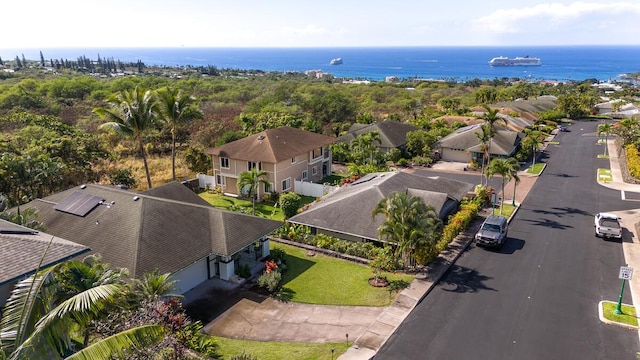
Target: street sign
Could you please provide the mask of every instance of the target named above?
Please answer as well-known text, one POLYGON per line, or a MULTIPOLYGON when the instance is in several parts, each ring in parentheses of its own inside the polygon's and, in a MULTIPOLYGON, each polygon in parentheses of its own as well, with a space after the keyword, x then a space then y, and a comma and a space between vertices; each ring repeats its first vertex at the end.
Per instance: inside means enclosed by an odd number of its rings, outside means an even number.
POLYGON ((625 266, 621 266, 620 269, 619 275, 619 279, 627 280, 631 280, 633 272, 633 268, 631 267, 625 266))

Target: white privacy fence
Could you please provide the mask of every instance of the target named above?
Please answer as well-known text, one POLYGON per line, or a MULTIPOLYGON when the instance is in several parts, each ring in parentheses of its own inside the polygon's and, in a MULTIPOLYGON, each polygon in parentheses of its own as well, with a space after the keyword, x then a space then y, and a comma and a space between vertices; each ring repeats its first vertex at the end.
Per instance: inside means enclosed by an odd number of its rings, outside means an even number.
MULTIPOLYGON (((300 181, 296 180, 294 183, 294 192, 300 195, 316 197, 321 197, 326 194, 330 193, 338 188, 338 186, 334 186, 327 184, 318 184, 310 182, 300 181)), ((211 189, 215 188, 215 177, 210 175, 202 174, 197 174, 198 184, 199 188, 205 189, 207 187, 211 189)))

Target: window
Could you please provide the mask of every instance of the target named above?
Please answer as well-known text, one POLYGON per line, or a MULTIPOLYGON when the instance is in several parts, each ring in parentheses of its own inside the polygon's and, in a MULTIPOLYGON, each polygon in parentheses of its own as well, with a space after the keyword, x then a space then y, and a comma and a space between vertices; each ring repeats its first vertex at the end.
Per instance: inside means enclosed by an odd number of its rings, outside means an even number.
POLYGON ((286 178, 288 179, 283 180, 281 184, 282 186, 282 191, 285 191, 290 189, 291 187, 291 178, 286 178))
POLYGON ((294 157, 291 158, 291 162, 292 164, 296 163, 296 158, 294 157))
POLYGON ((323 156, 323 148, 321 147, 319 148, 317 148, 312 151, 312 159, 317 159, 323 156))
POLYGON ((220 164, 221 168, 229 169, 227 168, 231 167, 229 165, 229 159, 225 157, 221 157, 220 160, 220 164))
POLYGON ((270 193, 271 191, 271 184, 269 183, 264 183, 264 192, 266 193, 270 193))
POLYGON ((216 175, 216 181, 217 185, 225 186, 225 177, 221 175, 216 175))
POLYGON ((317 176, 317 167, 313 167, 312 170, 312 174, 313 176, 317 176))
POLYGON ((250 171, 254 168, 256 168, 261 171, 262 170, 261 163, 262 162, 252 162, 250 161, 249 160, 247 168, 249 172, 250 171))
POLYGON ((302 173, 302 180, 306 180, 308 178, 308 174, 307 170, 304 170, 302 173))

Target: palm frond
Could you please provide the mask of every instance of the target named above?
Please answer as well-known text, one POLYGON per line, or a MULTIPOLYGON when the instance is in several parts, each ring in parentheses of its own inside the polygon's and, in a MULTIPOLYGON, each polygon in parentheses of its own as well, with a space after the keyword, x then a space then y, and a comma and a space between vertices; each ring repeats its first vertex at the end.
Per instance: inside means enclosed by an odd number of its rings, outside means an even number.
POLYGON ((162 340, 164 335, 164 330, 162 326, 158 325, 146 325, 127 330, 103 339, 89 346, 66 358, 66 360, 86 360, 109 359, 114 355, 125 355, 125 350, 137 349, 156 344, 162 340))

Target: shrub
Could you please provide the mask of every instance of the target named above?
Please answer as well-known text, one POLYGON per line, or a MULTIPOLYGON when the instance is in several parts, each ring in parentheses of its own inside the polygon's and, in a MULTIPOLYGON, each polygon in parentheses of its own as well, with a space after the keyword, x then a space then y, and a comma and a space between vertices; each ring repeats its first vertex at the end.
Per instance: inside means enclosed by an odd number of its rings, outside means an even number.
POLYGON ((251 270, 249 265, 248 264, 244 264, 240 266, 239 267, 238 272, 238 276, 243 277, 241 278, 248 279, 250 276, 251 278, 251 270))
POLYGON ((285 250, 278 248, 272 248, 274 249, 270 249, 270 255, 271 259, 277 263, 279 262, 281 263, 284 261, 286 254, 285 250))
POLYGON ((636 178, 640 178, 640 154, 634 144, 631 144, 624 147, 627 159, 627 163, 630 175, 636 178))
POLYGON ((112 185, 124 185, 128 187, 132 187, 137 183, 133 175, 131 170, 127 168, 123 169, 117 169, 113 171, 109 174, 109 180, 112 185))
POLYGON ((299 205, 301 198, 298 194, 292 193, 285 193, 279 196, 279 205, 283 212, 285 217, 289 218, 296 215, 297 211, 300 206, 299 205))
POLYGON ((265 288, 268 292, 272 294, 276 292, 279 288, 282 276, 280 272, 276 271, 268 272, 264 272, 258 279, 257 283, 261 288, 265 288))

